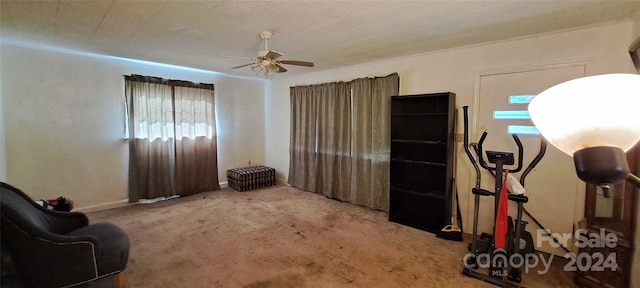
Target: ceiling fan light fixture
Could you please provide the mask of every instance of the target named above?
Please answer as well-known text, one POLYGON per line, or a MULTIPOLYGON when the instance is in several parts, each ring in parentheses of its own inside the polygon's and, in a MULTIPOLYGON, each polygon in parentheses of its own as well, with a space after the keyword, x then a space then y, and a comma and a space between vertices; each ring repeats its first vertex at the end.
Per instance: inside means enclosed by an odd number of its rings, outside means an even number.
POLYGON ((270 72, 265 66, 260 63, 257 64, 252 66, 251 67, 252 71, 257 75, 262 76, 269 76, 269 72, 270 72))
POLYGON ((276 64, 269 60, 264 59, 260 61, 251 67, 252 71, 257 75, 267 77, 272 76, 272 73, 279 73, 281 72, 279 68, 276 64))

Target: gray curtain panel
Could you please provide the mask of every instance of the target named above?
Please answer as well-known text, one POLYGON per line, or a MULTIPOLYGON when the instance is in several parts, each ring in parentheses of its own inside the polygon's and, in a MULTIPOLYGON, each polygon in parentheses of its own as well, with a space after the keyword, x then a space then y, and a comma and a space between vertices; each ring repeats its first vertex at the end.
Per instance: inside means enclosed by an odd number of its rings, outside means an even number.
POLYGON ((389 168, 389 134, 390 96, 398 94, 399 75, 395 73, 385 77, 363 78, 351 81, 292 87, 290 91, 291 109, 291 126, 289 182, 292 186, 340 200, 384 211, 388 210, 389 168))
POLYGON ((220 190, 219 184, 217 161, 217 149, 214 101, 214 90, 206 89, 175 86, 174 91, 175 121, 176 136, 175 165, 175 179, 176 193, 180 195, 189 195, 205 191, 220 190))
POLYGON ((141 199, 150 199, 175 195, 174 179, 175 175, 175 162, 173 130, 167 130, 168 125, 173 126, 173 119, 172 94, 171 87, 163 84, 126 80, 125 89, 127 100, 129 124, 129 201, 134 203, 141 199))

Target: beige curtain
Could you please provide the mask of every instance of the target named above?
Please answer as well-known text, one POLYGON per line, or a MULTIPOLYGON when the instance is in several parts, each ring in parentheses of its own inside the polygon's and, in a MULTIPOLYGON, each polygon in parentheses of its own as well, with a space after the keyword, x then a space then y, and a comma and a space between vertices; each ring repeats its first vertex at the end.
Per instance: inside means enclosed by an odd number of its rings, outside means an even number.
POLYGON ((164 80, 159 78, 133 75, 125 77, 125 92, 128 121, 129 143, 129 202, 136 202, 140 199, 151 199, 176 195, 187 195, 199 192, 219 189, 217 166, 213 84, 194 84, 189 82, 164 80), (182 87, 186 85, 195 87, 182 87))
POLYGON ((292 186, 340 200, 380 210, 388 210, 389 152, 389 130, 390 96, 398 94, 398 74, 394 73, 386 77, 357 79, 350 82, 341 82, 292 87, 290 92, 291 106, 291 126, 289 182, 292 186))
POLYGON ((391 96, 399 94, 399 78, 396 73, 385 77, 357 79, 352 82, 353 92, 353 113, 352 156, 351 171, 352 175, 350 185, 351 191, 350 202, 375 209, 387 211, 389 199, 390 147, 390 114, 391 96))
POLYGON ((316 177, 307 177, 307 175, 316 175, 317 157, 316 151, 317 147, 316 143, 317 129, 316 121, 317 115, 319 95, 321 95, 322 89, 321 85, 307 87, 290 87, 290 94, 291 115, 290 130, 290 161, 288 183, 293 186, 308 191, 315 191, 316 177))
POLYGON ((317 131, 316 143, 317 147, 316 152, 317 157, 315 178, 316 176, 316 183, 314 192, 325 195, 332 198, 348 201, 351 160, 350 154, 351 118, 350 88, 348 83, 339 82, 337 83, 318 85, 322 88, 316 96, 318 103, 318 109, 316 121, 317 131))

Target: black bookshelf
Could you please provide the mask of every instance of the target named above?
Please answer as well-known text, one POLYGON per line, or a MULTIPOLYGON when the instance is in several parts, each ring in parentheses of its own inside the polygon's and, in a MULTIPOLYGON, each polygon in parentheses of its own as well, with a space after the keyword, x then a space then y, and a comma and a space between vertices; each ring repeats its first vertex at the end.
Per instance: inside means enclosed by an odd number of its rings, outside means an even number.
POLYGON ((436 233, 446 225, 451 214, 451 180, 453 176, 454 130, 455 108, 455 93, 441 93, 393 96, 391 102, 391 149, 389 221, 398 223, 429 232, 436 233))

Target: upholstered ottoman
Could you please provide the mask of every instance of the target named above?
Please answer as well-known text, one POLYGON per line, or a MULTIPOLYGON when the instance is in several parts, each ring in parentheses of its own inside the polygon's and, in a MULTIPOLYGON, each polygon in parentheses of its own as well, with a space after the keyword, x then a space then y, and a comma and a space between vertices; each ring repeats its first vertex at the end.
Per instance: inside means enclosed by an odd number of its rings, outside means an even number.
POLYGON ((244 167, 227 170, 227 178, 229 187, 238 191, 245 191, 267 187, 275 185, 276 182, 275 177, 275 169, 270 167, 260 165, 256 166, 244 167))

